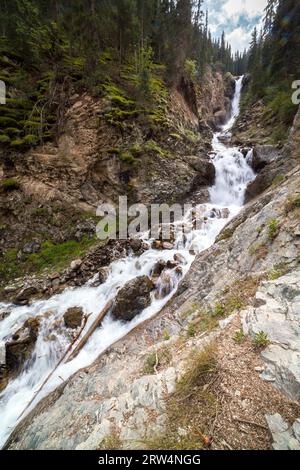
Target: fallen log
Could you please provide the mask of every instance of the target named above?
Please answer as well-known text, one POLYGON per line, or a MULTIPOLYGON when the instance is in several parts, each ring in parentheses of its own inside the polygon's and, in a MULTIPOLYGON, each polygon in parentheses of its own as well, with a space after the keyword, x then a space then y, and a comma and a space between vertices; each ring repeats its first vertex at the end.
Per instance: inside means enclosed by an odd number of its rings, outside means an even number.
POLYGON ((67 362, 69 362, 75 358, 88 341, 91 336, 94 332, 101 324, 107 314, 108 314, 113 302, 112 300, 107 303, 103 309, 92 324, 86 333, 83 337, 79 342, 75 349, 72 351, 68 359, 67 358, 67 362))

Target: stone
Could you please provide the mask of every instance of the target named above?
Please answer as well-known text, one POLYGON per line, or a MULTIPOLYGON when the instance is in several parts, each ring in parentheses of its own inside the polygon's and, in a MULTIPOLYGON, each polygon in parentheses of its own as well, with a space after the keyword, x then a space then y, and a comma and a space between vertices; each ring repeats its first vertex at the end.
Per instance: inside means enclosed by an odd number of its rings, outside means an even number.
POLYGON ((112 308, 112 315, 114 319, 129 322, 139 314, 147 307, 151 304, 151 293, 155 286, 148 276, 140 276, 130 281, 118 292, 112 308))
POLYGON ((0 313, 0 321, 2 321, 8 317, 10 315, 11 311, 7 311, 5 310, 1 312, 0 313))
POLYGON ((172 243, 164 241, 162 244, 162 248, 165 250, 172 250, 174 249, 174 245, 172 243))
POLYGON ((180 264, 185 265, 187 264, 187 261, 184 256, 179 253, 176 253, 174 256, 174 261, 180 264))
POLYGON ((197 172, 196 179, 194 184, 195 188, 199 186, 210 186, 214 184, 216 172, 215 168, 213 164, 210 160, 202 158, 198 156, 189 156, 185 158, 186 162, 197 172))
POLYGON ((298 429, 299 420, 296 421, 290 429, 288 423, 285 422, 280 414, 277 413, 273 415, 265 415, 266 420, 267 422, 274 441, 273 444, 273 448, 276 450, 300 450, 300 442, 299 438, 298 429))
POLYGON ((171 292, 173 288, 173 284, 171 275, 167 272, 163 272, 157 284, 157 290, 155 294, 155 298, 158 299, 162 299, 169 295, 171 292))
POLYGON ((272 163, 279 159, 281 155, 280 154, 279 150, 274 146, 270 145, 258 145, 254 147, 253 152, 252 158, 250 163, 255 172, 259 172, 264 168, 271 163, 272 163))
POLYGON ((12 340, 6 343, 6 364, 8 368, 10 373, 16 374, 21 370, 25 363, 30 358, 35 346, 38 336, 40 322, 40 318, 29 318, 24 324, 17 332, 13 335, 12 340))
POLYGON ((81 326, 84 313, 82 308, 80 307, 73 307, 75 308, 70 308, 65 312, 64 317, 64 322, 66 327, 72 329, 76 329, 80 327, 81 326))
POLYGON ((300 327, 299 323, 300 291, 300 270, 298 269, 291 273, 287 274, 274 281, 264 282, 257 292, 254 306, 246 309, 243 314, 243 326, 244 332, 253 336, 261 331, 267 334, 270 344, 260 353, 265 364, 265 370, 261 377, 265 380, 273 382, 275 386, 293 400, 300 402, 300 364, 299 360, 300 350, 300 327))
POLYGON ((163 260, 159 260, 159 261, 155 263, 154 267, 153 267, 151 272, 151 276, 155 277, 159 277, 162 273, 166 267, 166 262, 163 260))
POLYGON ((142 250, 142 244, 143 246, 142 240, 138 239, 131 239, 129 243, 130 246, 134 253, 139 252, 142 250))
POLYGON ((78 260, 74 260, 71 264, 70 267, 71 271, 75 271, 79 270, 82 265, 82 263, 83 263, 81 259, 76 259, 78 260))
POLYGON ((24 245, 22 252, 25 254, 29 254, 38 253, 41 249, 41 244, 37 241, 33 241, 24 245))
POLYGON ((108 277, 110 272, 109 267, 102 267, 104 268, 100 268, 98 275, 98 279, 100 284, 101 284, 105 283, 108 277))
POLYGON ((38 289, 34 286, 30 286, 24 288, 19 292, 15 298, 14 297, 13 303, 17 305, 27 305, 32 297, 38 293, 38 289))

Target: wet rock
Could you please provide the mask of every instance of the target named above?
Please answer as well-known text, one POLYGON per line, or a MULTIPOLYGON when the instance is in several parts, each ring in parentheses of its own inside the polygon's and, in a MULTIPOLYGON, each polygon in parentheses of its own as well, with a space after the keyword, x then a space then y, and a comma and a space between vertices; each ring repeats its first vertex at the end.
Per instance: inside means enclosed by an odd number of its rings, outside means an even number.
POLYGON ((34 286, 30 286, 24 288, 19 292, 15 298, 14 297, 13 303, 17 305, 27 305, 32 297, 38 293, 38 289, 34 286))
POLYGON ((143 246, 142 240, 138 239, 131 239, 129 243, 131 249, 136 253, 141 251, 142 249, 142 244, 143 246))
POLYGON ((11 312, 9 311, 4 311, 0 312, 0 321, 4 320, 6 318, 10 315, 11 312))
POLYGON ((118 293, 112 308, 112 316, 117 320, 130 321, 147 307, 150 305, 151 301, 150 293, 154 288, 154 283, 146 276, 140 276, 128 282, 118 293))
POLYGON ((183 265, 187 264, 187 262, 184 256, 178 253, 177 252, 174 256, 174 261, 178 263, 183 265))
POLYGON ((230 214, 230 212, 228 208, 224 208, 226 209, 222 209, 221 212, 221 218, 225 219, 229 218, 230 214))
POLYGON ((76 329, 80 327, 81 326, 84 313, 82 308, 80 307, 76 307, 68 309, 64 315, 64 322, 66 327, 72 329, 76 329))
POLYGON ((6 366, 2 365, 0 365, 0 393, 5 389, 8 383, 9 378, 8 374, 8 370, 6 366))
POLYGON ((110 269, 109 271, 109 267, 101 267, 98 274, 99 285, 104 284, 106 281, 109 275, 110 269))
POLYGON ((151 275, 154 277, 159 277, 162 273, 166 267, 166 262, 163 260, 159 260, 154 266, 152 270, 151 275))
POLYGON ((32 353, 34 349, 38 336, 40 320, 39 318, 29 318, 24 324, 13 336, 11 341, 6 344, 6 364, 8 368, 10 375, 18 373, 22 368, 27 360, 30 359, 32 353))
POLYGON ((155 298, 158 299, 162 299, 170 294, 173 288, 173 284, 171 274, 168 272, 163 272, 160 279, 159 280, 157 286, 157 291, 155 294, 155 298))
POLYGON ((162 249, 162 241, 158 240, 155 240, 153 243, 152 247, 154 248, 152 249, 156 249, 158 250, 162 249))
POLYGON ((207 159, 201 158, 197 156, 189 156, 184 158, 186 161, 197 173, 195 184, 195 187, 203 185, 204 186, 209 186, 213 184, 215 180, 215 176, 216 172, 215 168, 212 162, 207 159))
POLYGON ((170 250, 174 249, 174 245, 172 243, 168 242, 167 243, 166 241, 162 243, 162 249, 166 250, 170 250))
POLYGON ((270 145, 257 145, 253 150, 253 155, 251 161, 251 165, 255 172, 259 172, 268 165, 274 162, 279 159, 281 155, 277 147, 270 145))

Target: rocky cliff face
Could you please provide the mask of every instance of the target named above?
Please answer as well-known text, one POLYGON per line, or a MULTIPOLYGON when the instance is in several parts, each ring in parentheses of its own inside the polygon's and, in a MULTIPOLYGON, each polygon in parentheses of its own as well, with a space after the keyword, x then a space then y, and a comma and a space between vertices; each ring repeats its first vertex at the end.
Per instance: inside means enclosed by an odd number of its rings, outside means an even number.
MULTIPOLYGON (((298 362, 300 337, 299 318, 300 178, 300 168, 298 159, 299 113, 283 156, 292 163, 285 174, 250 201, 241 213, 227 225, 212 248, 200 254, 180 286, 176 296, 157 316, 137 328, 128 336, 114 345, 90 367, 79 372, 38 405, 16 430, 9 443, 9 448, 71 448, 83 449, 106 448, 113 445, 126 448, 144 448, 150 445, 154 437, 170 436, 167 446, 174 441, 187 445, 195 444, 195 425, 201 432, 197 445, 209 445, 216 449, 238 449, 243 432, 243 447, 248 449, 271 448, 299 448, 298 426, 294 419, 299 416, 299 394, 300 380, 298 362), (196 375, 192 360, 195 349, 204 352, 207 362, 210 355, 207 348, 211 343, 215 348, 214 359, 209 359, 210 375, 205 383, 191 382, 193 375, 186 375, 189 369, 196 375), (174 403, 169 396, 175 391, 180 400, 175 407, 177 411, 175 428, 171 426, 174 403), (191 385, 182 402, 181 394, 185 392, 178 384, 181 377, 191 385), (206 406, 208 401, 216 404, 217 414, 206 406), (72 427, 66 426, 72 414, 72 427)), ((278 160, 270 159, 262 168, 266 168, 278 160)), ((201 355, 202 367, 208 366, 201 355)))

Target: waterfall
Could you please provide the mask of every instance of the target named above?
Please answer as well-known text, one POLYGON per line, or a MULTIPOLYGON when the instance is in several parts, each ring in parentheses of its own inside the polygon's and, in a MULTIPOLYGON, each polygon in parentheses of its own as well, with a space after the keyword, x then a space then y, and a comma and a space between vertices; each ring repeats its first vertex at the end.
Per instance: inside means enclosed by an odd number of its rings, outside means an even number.
MULTIPOLYGON (((17 424, 18 418, 48 375, 54 368, 68 347, 69 341, 66 336, 62 318, 67 309, 73 307, 82 307, 85 313, 90 315, 86 327, 90 326, 109 300, 114 299, 119 289, 135 277, 143 275, 150 276, 154 265, 159 260, 170 261, 179 250, 187 262, 182 267, 184 277, 195 259, 194 250, 200 252, 210 247, 224 226, 240 211, 243 204, 246 186, 255 176, 246 160, 237 148, 224 145, 221 140, 232 127, 238 115, 242 85, 242 77, 236 81, 236 89, 232 104, 232 113, 228 122, 213 138, 213 155, 212 159, 216 169, 216 178, 214 186, 210 190, 211 203, 200 205, 201 211, 205 217, 205 223, 198 229, 189 234, 184 244, 181 236, 177 238, 173 250, 165 250, 161 251, 150 249, 138 257, 130 256, 112 263, 109 268, 109 276, 106 282, 98 287, 92 287, 91 282, 80 288, 70 288, 48 300, 38 301, 29 306, 22 307, 0 304, 0 310, 11 310, 11 314, 0 323, 0 342, 5 341, 24 324, 28 318, 40 317, 41 321, 39 335, 32 356, 18 376, 11 380, 0 396, 0 445, 4 443, 17 424), (216 213, 228 208, 228 218, 217 218, 216 213), (61 325, 55 329, 53 325, 61 325)), ((79 369, 89 366, 104 351, 112 344, 126 335, 131 329, 158 313, 174 294, 182 277, 179 277, 175 270, 170 270, 173 290, 166 298, 158 299, 153 295, 151 305, 132 321, 126 324, 115 321, 109 316, 105 318, 101 327, 96 330, 76 358, 69 362, 62 364, 36 398, 28 412, 43 398, 79 369)))

